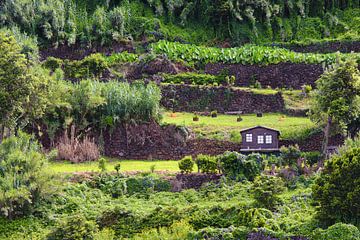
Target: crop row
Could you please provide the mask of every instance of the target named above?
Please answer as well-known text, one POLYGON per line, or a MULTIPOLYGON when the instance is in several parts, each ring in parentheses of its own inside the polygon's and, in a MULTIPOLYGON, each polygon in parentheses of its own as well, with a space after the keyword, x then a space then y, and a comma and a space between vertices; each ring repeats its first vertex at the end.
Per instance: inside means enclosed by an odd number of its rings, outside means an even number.
POLYGON ((152 51, 156 54, 165 54, 170 59, 176 61, 182 60, 192 64, 199 62, 206 64, 207 63, 215 63, 219 62, 226 63, 237 63, 245 65, 260 64, 260 65, 277 64, 281 62, 316 64, 323 64, 328 65, 334 63, 337 58, 344 58, 353 57, 360 60, 360 53, 331 53, 327 54, 309 53, 300 53, 289 50, 283 48, 266 46, 260 46, 248 44, 238 48, 220 48, 199 46, 190 44, 183 44, 176 42, 160 41, 151 45, 152 51))

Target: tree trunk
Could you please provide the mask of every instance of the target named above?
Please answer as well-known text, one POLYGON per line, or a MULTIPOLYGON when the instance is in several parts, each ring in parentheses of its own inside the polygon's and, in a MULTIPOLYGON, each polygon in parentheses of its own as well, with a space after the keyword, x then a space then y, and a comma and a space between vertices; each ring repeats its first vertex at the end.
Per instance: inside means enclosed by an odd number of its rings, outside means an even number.
POLYGON ((4 126, 2 125, 0 125, 0 144, 1 144, 3 139, 4 133, 4 126))
POLYGON ((327 154, 328 145, 330 132, 330 128, 332 123, 332 118, 330 116, 327 118, 327 122, 324 131, 324 137, 322 149, 322 157, 319 163, 319 167, 322 167, 327 154))

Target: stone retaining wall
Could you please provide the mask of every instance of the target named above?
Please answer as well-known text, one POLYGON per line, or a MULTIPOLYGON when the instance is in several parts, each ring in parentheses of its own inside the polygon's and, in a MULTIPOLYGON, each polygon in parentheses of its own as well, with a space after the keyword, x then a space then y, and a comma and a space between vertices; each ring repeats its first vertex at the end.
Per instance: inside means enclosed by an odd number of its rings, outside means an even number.
POLYGON ((287 88, 300 89, 305 84, 315 86, 315 81, 320 77, 323 72, 323 68, 322 65, 316 64, 303 64, 285 63, 273 64, 265 66, 257 65, 226 64, 220 63, 215 63, 205 65, 205 73, 209 74, 218 75, 224 73, 228 75, 234 75, 236 78, 236 86, 247 86, 252 85, 256 81, 260 82, 263 87, 270 86, 273 88, 287 88))
MULTIPOLYGON (((227 141, 223 141, 208 139, 196 139, 198 138, 189 139, 187 134, 177 127, 173 125, 164 126, 162 127, 155 123, 148 123, 146 124, 129 126, 121 125, 112 130, 105 131, 104 138, 105 155, 122 159, 137 159, 141 160, 145 159, 166 160, 177 160, 189 155, 196 156, 200 154, 217 155, 224 153, 226 151, 240 151, 242 144, 227 141)), ((286 146, 298 144, 302 151, 320 151, 322 146, 323 134, 319 133, 311 136, 304 141, 297 142, 288 140, 280 140, 280 146, 286 146)), ((344 140, 341 136, 337 135, 330 138, 329 145, 337 146, 342 144, 344 140)))
POLYGON ((281 112, 285 110, 285 105, 281 93, 271 94, 257 94, 253 92, 232 88, 228 88, 223 86, 217 87, 210 87, 186 85, 161 85, 162 93, 162 97, 161 104, 166 108, 171 110, 184 112, 205 111, 209 111, 216 110, 221 113, 235 111, 241 111, 242 113, 267 112, 281 112))

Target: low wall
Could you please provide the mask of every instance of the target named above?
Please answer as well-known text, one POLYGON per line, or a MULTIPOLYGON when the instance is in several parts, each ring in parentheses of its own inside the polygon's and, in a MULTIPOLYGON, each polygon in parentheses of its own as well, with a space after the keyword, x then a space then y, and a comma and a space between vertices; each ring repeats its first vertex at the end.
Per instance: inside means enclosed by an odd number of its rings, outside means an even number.
POLYGON ((256 65, 226 64, 220 63, 215 63, 205 65, 205 73, 209 74, 218 75, 224 72, 229 75, 234 75, 236 78, 236 86, 248 86, 252 84, 256 81, 260 82, 263 87, 270 86, 273 88, 287 88, 300 89, 305 84, 315 86, 315 81, 320 77, 323 72, 323 68, 322 65, 316 64, 305 64, 283 63, 268 65, 266 66, 256 65))
MULTIPOLYGON (((106 130, 104 134, 104 141, 105 155, 122 159, 137 159, 141 160, 145 159, 172 160, 177 160, 189 155, 194 157, 200 154, 215 155, 222 154, 227 151, 235 151, 239 152, 241 148, 241 144, 227 141, 223 141, 208 139, 189 138, 190 135, 183 129, 172 125, 160 126, 154 122, 138 125, 127 125, 121 124, 112 130, 106 130)), ((280 146, 286 146, 298 144, 302 151, 320 151, 322 146, 323 134, 318 133, 311 136, 304 141, 297 142, 286 140, 280 140, 280 146)), ((329 145, 341 145, 345 139, 338 135, 329 138, 329 145)))
POLYGON ((333 53, 338 51, 344 53, 356 52, 360 52, 360 42, 358 41, 345 41, 341 42, 332 42, 316 43, 307 45, 293 44, 272 44, 272 46, 276 46, 286 48, 293 51, 298 52, 310 53, 308 52, 316 53, 333 53))
POLYGON ((281 93, 271 94, 256 94, 250 91, 246 91, 234 88, 228 88, 223 86, 217 87, 194 86, 188 85, 170 85, 161 85, 162 93, 162 98, 161 103, 165 108, 174 110, 175 111, 184 111, 188 112, 201 111, 209 111, 216 110, 221 113, 232 111, 240 111, 244 113, 265 112, 282 112, 286 108, 281 93))

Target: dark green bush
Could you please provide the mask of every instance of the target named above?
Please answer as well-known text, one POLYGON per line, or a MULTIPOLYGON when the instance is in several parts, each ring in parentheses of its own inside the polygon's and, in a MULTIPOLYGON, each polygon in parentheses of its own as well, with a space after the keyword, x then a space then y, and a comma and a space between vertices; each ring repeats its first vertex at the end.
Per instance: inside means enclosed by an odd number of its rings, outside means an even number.
POLYGON ((110 194, 114 197, 118 197, 126 195, 133 195, 146 196, 152 193, 156 192, 171 191, 171 185, 169 181, 152 175, 141 177, 142 176, 130 177, 125 177, 121 175, 113 175, 101 174, 90 184, 94 187, 98 188, 103 191, 110 194))
POLYGON ((313 151, 315 152, 303 152, 301 153, 301 157, 303 157, 306 161, 306 163, 310 165, 314 165, 314 164, 318 163, 321 158, 321 153, 317 151, 313 151))
POLYGON ((283 146, 280 149, 280 156, 282 159, 282 161, 283 165, 287 166, 292 167, 296 166, 297 162, 297 161, 301 156, 301 152, 298 145, 296 144, 297 145, 292 145, 287 147, 283 146))
POLYGON ((97 230, 97 226, 95 222, 93 221, 89 221, 81 215, 75 215, 67 217, 65 220, 59 222, 55 229, 48 235, 48 239, 51 240, 91 240, 97 230))
POLYGON ((218 156, 218 160, 222 171, 228 178, 236 180, 248 180, 252 181, 256 176, 260 174, 262 166, 262 160, 261 156, 257 154, 253 155, 246 156, 236 152, 226 152, 222 155, 218 156))
POLYGON ((32 136, 19 132, 17 137, 10 137, 5 139, 0 145, 0 190, 1 194, 0 199, 0 216, 4 216, 10 219, 20 216, 24 216, 32 214, 41 202, 51 195, 52 191, 51 186, 52 175, 50 175, 46 169, 47 163, 47 159, 41 152, 40 146, 32 136))
POLYGON ((178 166, 179 164, 179 168, 181 172, 182 173, 191 173, 193 171, 194 163, 194 162, 191 156, 187 156, 183 158, 183 159, 179 161, 178 166))
POLYGON ((281 203, 281 200, 278 195, 283 192, 285 191, 284 183, 281 178, 273 176, 269 176, 263 175, 255 178, 253 185, 252 192, 257 203, 260 207, 264 207, 271 210, 275 209, 277 205, 281 203))
POLYGON ((48 69, 52 71, 53 72, 57 69, 62 67, 63 61, 61 59, 53 57, 49 57, 43 62, 43 66, 48 69))
POLYGON ((195 161, 197 165, 199 171, 203 173, 216 173, 218 168, 217 158, 212 156, 200 154, 196 157, 195 161))
POLYGON ((334 156, 326 162, 325 167, 319 178, 317 179, 313 188, 313 196, 315 201, 319 204, 318 211, 318 217, 325 223, 329 224, 329 225, 339 221, 356 225, 360 225, 360 207, 359 203, 360 195, 360 148, 349 148, 342 153, 334 156))
POLYGON ((312 240, 341 240, 339 239, 346 240, 360 240, 360 232, 358 228, 350 224, 338 223, 336 223, 325 230, 321 229, 316 229, 312 234, 312 240))

